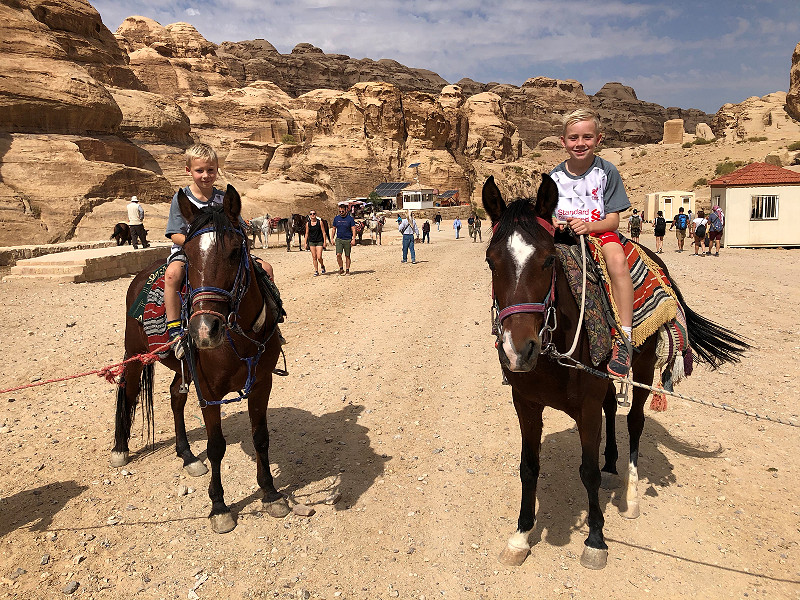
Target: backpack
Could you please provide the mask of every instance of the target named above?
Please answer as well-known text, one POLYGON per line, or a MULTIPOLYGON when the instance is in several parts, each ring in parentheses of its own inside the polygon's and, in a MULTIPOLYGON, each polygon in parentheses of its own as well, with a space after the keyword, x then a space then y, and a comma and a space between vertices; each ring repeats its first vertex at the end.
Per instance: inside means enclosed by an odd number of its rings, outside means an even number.
POLYGON ((678 230, 686 230, 688 223, 688 216, 682 212, 677 215, 677 222, 676 220, 678 230))
POLYGON ((723 223, 718 214, 713 212, 709 215, 709 219, 711 226, 711 231, 718 232, 723 230, 723 223))
POLYGON ((704 223, 700 223, 695 229, 695 235, 701 238, 704 238, 706 234, 706 224, 704 223))
POLYGON ((666 228, 666 222, 664 218, 662 217, 657 217, 655 223, 654 227, 655 231, 659 231, 663 233, 665 232, 666 228))
POLYGON ((637 213, 637 215, 632 215, 630 222, 631 230, 633 231, 637 231, 641 229, 641 220, 637 213))

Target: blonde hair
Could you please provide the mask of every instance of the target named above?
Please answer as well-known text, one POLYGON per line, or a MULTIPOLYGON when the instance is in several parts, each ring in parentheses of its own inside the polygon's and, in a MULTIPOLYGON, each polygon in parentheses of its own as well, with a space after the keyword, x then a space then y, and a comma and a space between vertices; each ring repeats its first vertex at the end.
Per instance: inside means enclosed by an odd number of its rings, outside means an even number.
POLYGON ((187 168, 191 168, 191 162, 195 159, 206 159, 219 165, 218 157, 214 149, 210 145, 203 143, 198 143, 187 149, 185 155, 187 168))
POLYGON ((566 131, 567 127, 576 123, 589 120, 593 121, 595 125, 596 131, 599 135, 601 132, 601 125, 599 116, 593 109, 582 108, 574 111, 568 114, 564 117, 564 121, 562 135, 566 135, 566 131))

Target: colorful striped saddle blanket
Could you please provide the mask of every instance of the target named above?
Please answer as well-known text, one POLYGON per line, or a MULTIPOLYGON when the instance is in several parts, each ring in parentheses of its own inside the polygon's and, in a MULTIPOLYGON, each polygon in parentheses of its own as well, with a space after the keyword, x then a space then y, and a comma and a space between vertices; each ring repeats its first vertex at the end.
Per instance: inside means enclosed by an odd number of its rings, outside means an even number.
MULTIPOLYGON (((135 300, 128 312, 129 316, 141 322, 148 339, 149 350, 152 352, 170 341, 166 325, 166 312, 164 304, 164 276, 166 269, 166 263, 156 269, 148 278, 144 287, 135 300)), ((185 287, 180 293, 185 294, 185 287)))

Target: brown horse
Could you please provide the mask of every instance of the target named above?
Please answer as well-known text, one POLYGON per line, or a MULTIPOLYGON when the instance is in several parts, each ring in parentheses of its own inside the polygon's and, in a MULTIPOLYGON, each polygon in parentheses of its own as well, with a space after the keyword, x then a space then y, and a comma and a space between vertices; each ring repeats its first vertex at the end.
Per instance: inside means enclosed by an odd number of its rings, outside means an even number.
MULTIPOLYGON (((520 474, 522 492, 517 531, 512 535, 499 559, 505 565, 521 565, 530 552, 529 535, 533 529, 544 407, 551 407, 567 413, 577 423, 582 451, 582 460, 579 472, 589 500, 588 524, 589 531, 580 563, 586 567, 598 570, 606 565, 608 552, 603 533, 604 519, 599 500, 599 485, 616 479, 617 451, 615 425, 616 402, 614 385, 603 372, 571 368, 556 355, 572 346, 581 310, 572 295, 556 252, 551 216, 558 201, 558 190, 551 178, 545 175, 535 199, 521 199, 506 205, 492 177, 483 186, 483 204, 494 228, 494 234, 486 252, 496 302, 499 360, 510 385, 522 435, 520 474), (606 415, 605 465, 600 473, 599 454, 603 410, 606 415), (550 340, 543 340, 546 330, 550 333, 550 340)), ((722 362, 734 362, 749 346, 731 332, 703 318, 687 308, 681 295, 673 283, 676 294, 686 314, 689 343, 700 359, 715 368, 722 362)), ((631 519, 639 516, 637 489, 639 442, 644 423, 644 404, 649 392, 642 388, 634 388, 632 405, 627 419, 630 442, 628 478, 620 508, 621 515, 631 519)), ((653 334, 635 353, 632 368, 634 382, 652 386, 655 365, 657 335, 653 334)), ((591 364, 589 338, 582 328, 573 358, 585 365, 591 364)), ((640 247, 654 261, 667 269, 654 253, 640 247)))
MULTIPOLYGON (((268 454, 267 406, 272 385, 273 372, 280 350, 274 301, 260 292, 247 242, 247 234, 239 227, 241 200, 235 189, 228 185, 222 206, 198 208, 179 190, 179 208, 190 224, 183 250, 187 258, 186 281, 187 290, 182 311, 187 330, 188 364, 200 403, 208 439, 207 452, 211 465, 209 494, 212 504, 210 517, 212 529, 219 534, 231 531, 237 524, 224 500, 220 465, 227 448, 221 425, 220 404, 247 398, 257 465, 257 481, 264 493, 263 502, 265 510, 274 517, 282 517, 289 513, 288 502, 274 487, 268 454), (228 399, 223 396, 238 390, 239 397, 228 399)), ((148 429, 152 438, 153 408, 153 366, 133 361, 126 365, 117 392, 115 443, 111 457, 112 467, 128 463, 130 430, 137 402, 141 396, 148 429)), ((205 475, 207 468, 192 452, 187 438, 184 413, 188 389, 182 386, 182 366, 171 351, 161 362, 176 373, 170 388, 176 438, 176 451, 190 476, 205 475)), ((148 352, 148 341, 142 323, 128 315, 126 322, 125 358, 148 352)), ((127 304, 130 309, 158 262, 136 276, 128 289, 127 304)))

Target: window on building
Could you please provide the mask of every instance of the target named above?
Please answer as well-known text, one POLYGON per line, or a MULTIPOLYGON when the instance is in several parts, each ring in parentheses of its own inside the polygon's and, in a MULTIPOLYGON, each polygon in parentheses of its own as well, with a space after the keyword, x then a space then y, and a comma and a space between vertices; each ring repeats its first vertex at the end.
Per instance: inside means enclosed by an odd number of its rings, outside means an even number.
POLYGON ((769 220, 778 219, 778 205, 779 195, 760 195, 751 197, 752 201, 751 215, 750 220, 769 220))

